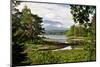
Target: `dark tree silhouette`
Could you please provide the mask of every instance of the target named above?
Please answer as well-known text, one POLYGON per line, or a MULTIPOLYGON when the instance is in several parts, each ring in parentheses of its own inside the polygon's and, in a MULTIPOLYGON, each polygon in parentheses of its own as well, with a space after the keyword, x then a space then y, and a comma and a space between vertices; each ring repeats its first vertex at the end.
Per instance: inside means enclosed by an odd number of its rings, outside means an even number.
POLYGON ((34 42, 38 42, 39 39, 41 39, 41 37, 37 36, 43 33, 44 32, 44 28, 43 30, 41 23, 42 23, 42 18, 36 15, 32 14, 30 9, 25 6, 22 10, 22 12, 19 12, 19 10, 15 8, 17 4, 18 3, 14 0, 13 4, 12 15, 12 65, 14 66, 18 66, 27 65, 31 64, 31 60, 27 57, 27 53, 24 53, 25 48, 28 48, 25 46, 25 42, 31 41, 34 42))
MULTIPOLYGON (((86 34, 87 34, 87 38, 85 44, 84 50, 88 51, 87 61, 90 61, 91 59, 92 54, 95 54, 93 53, 95 50, 95 45, 96 45, 95 41, 96 37, 95 39, 96 33, 96 29, 95 31, 96 27, 95 29, 96 25, 96 7, 94 6, 90 6, 80 5, 82 6, 76 5, 70 5, 71 7, 71 13, 73 17, 74 22, 77 23, 82 26, 83 25, 86 31, 85 35, 86 34), (92 22, 89 20, 91 20, 90 17, 91 15, 92 17, 92 22)), ((80 30, 79 28, 80 32, 82 32, 81 28, 80 30)))
POLYGON ((83 24, 87 24, 85 25, 87 26, 90 20, 89 16, 90 18, 90 13, 91 15, 95 14, 95 6, 91 6, 79 5, 70 5, 71 7, 71 14, 73 15, 73 19, 75 23, 83 24))
POLYGON ((17 1, 16 0, 12 0, 12 13, 11 11, 12 19, 12 66, 16 66, 29 65, 31 62, 32 61, 28 58, 26 53, 23 53, 23 52, 25 48, 26 47, 22 44, 21 44, 24 40, 20 38, 20 37, 22 33, 20 21, 20 14, 19 10, 14 7, 20 3, 15 2, 17 1), (27 61, 25 62, 22 61, 27 61))

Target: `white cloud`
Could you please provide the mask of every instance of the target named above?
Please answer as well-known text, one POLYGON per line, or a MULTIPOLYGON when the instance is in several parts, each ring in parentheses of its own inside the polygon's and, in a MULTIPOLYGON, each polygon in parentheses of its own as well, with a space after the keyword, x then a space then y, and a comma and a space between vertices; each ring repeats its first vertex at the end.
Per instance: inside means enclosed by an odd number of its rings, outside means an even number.
POLYGON ((49 13, 43 17, 50 18, 55 18, 57 16, 53 13, 49 13))
POLYGON ((62 25, 57 25, 57 27, 62 27, 62 25))
MULTIPOLYGON (((68 5, 54 4, 38 3, 34 3, 24 2, 25 3, 21 3, 17 8, 21 9, 19 10, 21 11, 24 6, 27 5, 28 7, 29 8, 30 8, 32 13, 35 14, 40 15, 38 16, 43 17, 43 20, 47 20, 58 21, 63 24, 63 25, 65 28, 70 26, 74 24, 72 18, 72 16, 70 12, 70 7, 68 5)), ((60 27, 60 26, 59 25, 59 27, 60 27)))
POLYGON ((48 23, 42 25, 45 27, 50 26, 50 24, 46 24, 48 23))

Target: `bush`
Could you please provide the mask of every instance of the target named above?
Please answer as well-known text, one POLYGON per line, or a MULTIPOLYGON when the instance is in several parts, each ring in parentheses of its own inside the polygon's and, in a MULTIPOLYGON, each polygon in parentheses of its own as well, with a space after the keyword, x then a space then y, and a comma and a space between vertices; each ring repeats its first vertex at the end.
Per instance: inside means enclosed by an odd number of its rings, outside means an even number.
POLYGON ((32 56, 31 60, 32 58, 33 62, 33 64, 46 64, 59 63, 60 62, 60 58, 57 56, 53 55, 51 51, 33 51, 32 54, 31 58, 32 56), (33 58, 34 58, 35 59, 33 59, 33 58))
POLYGON ((78 45, 84 45, 85 40, 84 37, 69 37, 67 40, 67 42, 71 43, 69 44, 78 45))

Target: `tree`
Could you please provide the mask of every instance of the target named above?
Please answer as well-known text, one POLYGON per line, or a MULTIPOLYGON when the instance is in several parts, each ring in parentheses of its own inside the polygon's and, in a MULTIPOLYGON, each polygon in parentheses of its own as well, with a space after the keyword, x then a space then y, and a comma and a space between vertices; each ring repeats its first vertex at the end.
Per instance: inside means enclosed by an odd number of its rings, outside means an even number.
POLYGON ((77 5, 70 5, 71 7, 71 14, 73 15, 73 19, 75 23, 83 24, 87 27, 90 20, 90 18, 89 18, 91 13, 91 15, 95 14, 95 6, 91 6, 77 5))
MULTIPOLYGON (((95 48, 95 43, 92 41, 96 39, 94 39, 96 31, 95 30, 95 22, 96 24, 95 19, 96 11, 95 6, 81 6, 75 5, 71 5, 71 13, 73 16, 73 18, 74 22, 79 24, 80 25, 84 25, 84 27, 87 32, 86 33, 88 38, 86 40, 84 50, 88 51, 88 55, 87 53, 88 57, 87 55, 88 60, 86 61, 90 61, 91 59, 91 57, 95 48), (91 20, 90 17, 91 15, 93 18, 92 17, 92 22, 89 21, 91 20), (93 17, 93 16, 94 16, 95 17, 93 17)), ((82 32, 81 29, 80 31, 82 32)))
POLYGON ((32 14, 30 9, 25 6, 22 11, 23 12, 19 12, 18 8, 17 10, 16 8, 17 2, 14 0, 15 1, 11 3, 13 3, 12 16, 12 64, 15 66, 27 65, 31 64, 31 60, 27 57, 27 53, 24 53, 25 47, 26 49, 25 43, 29 41, 35 42, 33 41, 36 41, 37 42, 40 38, 38 35, 42 34, 44 32, 44 28, 43 30, 41 23, 42 23, 42 18, 36 15, 32 14))
POLYGON ((74 24, 73 27, 72 25, 68 31, 66 31, 66 35, 69 36, 74 36, 74 32, 75 26, 74 24))
MULTIPOLYGON (((84 27, 87 32, 87 37, 90 33, 90 28, 92 24, 93 23, 89 21, 91 20, 90 16, 94 16, 96 11, 95 8, 95 6, 91 6, 77 5, 70 5, 71 7, 71 13, 73 17, 74 22, 79 24, 79 26, 84 26, 84 27)), ((80 29, 78 30, 81 32, 82 32, 80 29)))
POLYGON ((82 37, 86 36, 86 31, 84 27, 77 25, 79 26, 76 26, 74 25, 69 28, 71 29, 66 32, 67 36, 78 36, 76 37, 84 36, 82 37), (81 33, 80 31, 81 29, 81 33))
POLYGON ((22 33, 20 21, 20 18, 21 14, 18 9, 15 8, 17 4, 18 6, 19 2, 18 4, 16 0, 12 0, 12 13, 11 11, 12 19, 11 17, 12 21, 12 66, 17 66, 28 65, 32 62, 31 61, 27 56, 27 53, 23 53, 23 52, 25 48, 25 47, 22 43, 21 45, 22 41, 21 39, 20 41, 20 37, 22 33), (27 62, 24 62, 25 61, 27 62))
POLYGON ((41 24, 42 22, 42 18, 36 15, 32 14, 30 9, 29 8, 28 9, 26 5, 22 11, 21 18, 20 22, 22 26, 24 33, 23 31, 23 36, 25 36, 25 39, 32 40, 33 42, 37 40, 39 40, 40 37, 37 35, 42 35, 40 34, 44 33, 44 27, 43 29, 41 24))
POLYGON ((91 24, 89 25, 90 27, 89 26, 90 37, 94 37, 92 38, 95 39, 96 33, 96 14, 94 14, 94 16, 92 18, 91 24))

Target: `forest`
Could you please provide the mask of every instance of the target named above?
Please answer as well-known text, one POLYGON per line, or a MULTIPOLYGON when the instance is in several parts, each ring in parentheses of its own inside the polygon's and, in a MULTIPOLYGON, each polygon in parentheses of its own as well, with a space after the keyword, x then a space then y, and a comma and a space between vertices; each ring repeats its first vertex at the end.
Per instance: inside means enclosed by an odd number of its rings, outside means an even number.
MULTIPOLYGON (((12 2, 11 10, 12 32, 12 66, 25 66, 30 65, 47 64, 57 64, 66 63, 77 62, 81 62, 96 61, 96 6, 82 5, 69 5, 71 10, 70 12, 73 18, 74 24, 67 30, 63 32, 58 33, 58 34, 62 34, 63 33, 67 38, 65 43, 62 43, 53 41, 49 41, 48 38, 47 38, 43 36, 39 36, 45 34, 45 28, 42 27, 43 19, 43 17, 38 16, 40 15, 34 14, 32 13, 30 8, 26 6, 23 7, 22 11, 18 11, 20 10, 15 7, 19 5, 20 5, 21 2, 15 0, 11 0, 12 2), (66 46, 71 46, 71 49, 69 50, 63 49, 65 50, 61 49, 65 47, 66 46), (90 17, 91 15, 91 19, 90 17)), ((53 33, 51 34, 57 34, 57 32, 53 33)))

